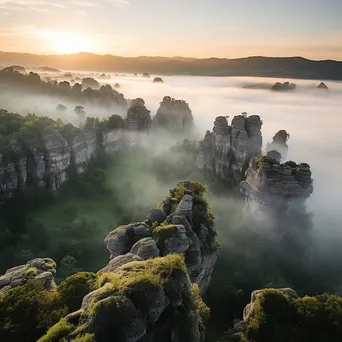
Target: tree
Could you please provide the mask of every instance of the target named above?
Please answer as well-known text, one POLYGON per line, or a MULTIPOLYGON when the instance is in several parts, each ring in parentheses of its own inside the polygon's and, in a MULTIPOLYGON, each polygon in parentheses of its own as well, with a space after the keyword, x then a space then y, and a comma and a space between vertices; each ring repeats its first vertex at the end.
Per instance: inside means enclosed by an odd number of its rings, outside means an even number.
POLYGON ((85 121, 86 115, 86 113, 83 106, 77 105, 79 106, 76 106, 74 110, 77 115, 79 116, 82 121, 85 121))
POLYGON ((61 259, 58 272, 61 277, 61 278, 65 278, 76 272, 77 272, 77 267, 76 269, 77 261, 73 256, 67 255, 61 259))
POLYGON ((67 107, 66 106, 62 104, 58 104, 56 108, 57 111, 63 112, 67 111, 67 107))

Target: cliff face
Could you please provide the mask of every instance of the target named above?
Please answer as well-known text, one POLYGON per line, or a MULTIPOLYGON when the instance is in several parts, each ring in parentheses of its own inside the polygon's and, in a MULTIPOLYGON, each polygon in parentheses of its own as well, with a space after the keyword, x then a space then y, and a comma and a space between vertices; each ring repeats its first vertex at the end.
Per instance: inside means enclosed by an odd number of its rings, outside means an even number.
POLYGON ((101 153, 110 156, 120 150, 124 140, 131 146, 136 146, 143 139, 142 135, 147 136, 146 129, 143 133, 132 129, 96 127, 91 123, 88 122, 83 129, 78 128, 68 124, 59 130, 50 127, 43 130, 38 144, 33 144, 29 141, 25 142, 25 151, 21 148, 16 140, 11 141, 10 147, 12 158, 6 158, 0 151, 0 203, 6 200, 14 197, 15 193, 22 190, 27 184, 31 184, 42 190, 55 190, 59 188, 68 180, 70 168, 74 168, 77 173, 83 173, 86 169, 88 164, 101 153))
POLYGON ((211 175, 211 177, 231 184, 237 184, 243 179, 245 171, 248 165, 249 160, 260 153, 262 145, 261 127, 262 123, 259 116, 254 115, 248 117, 244 115, 240 115, 233 118, 231 125, 229 125, 226 117, 220 116, 216 118, 214 125, 213 132, 207 132, 203 142, 203 147, 198 158, 198 166, 203 169, 211 175))
POLYGON ((251 160, 250 166, 246 172, 246 179, 240 183, 240 191, 245 194, 246 198, 245 211, 257 218, 266 219, 270 217, 278 217, 282 215, 288 214, 290 210, 297 207, 305 201, 311 194, 313 190, 313 182, 309 165, 304 163, 298 164, 291 161, 282 164, 269 154, 266 156, 260 156, 251 160))

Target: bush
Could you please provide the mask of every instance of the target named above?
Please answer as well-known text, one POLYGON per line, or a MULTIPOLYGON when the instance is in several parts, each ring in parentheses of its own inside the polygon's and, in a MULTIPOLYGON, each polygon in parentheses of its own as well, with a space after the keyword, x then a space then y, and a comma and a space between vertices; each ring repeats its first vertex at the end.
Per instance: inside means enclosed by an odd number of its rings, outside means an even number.
POLYGON ((77 311, 81 305, 83 297, 97 288, 97 277, 95 273, 87 272, 81 272, 71 276, 66 279, 58 286, 58 290, 62 303, 68 307, 69 312, 77 311))
POLYGON ((60 300, 58 292, 50 292, 45 289, 43 282, 31 280, 24 285, 13 288, 0 295, 0 341, 25 341, 32 342, 37 341, 39 337, 47 331, 47 329, 60 320, 60 318, 67 314, 67 309, 60 300))

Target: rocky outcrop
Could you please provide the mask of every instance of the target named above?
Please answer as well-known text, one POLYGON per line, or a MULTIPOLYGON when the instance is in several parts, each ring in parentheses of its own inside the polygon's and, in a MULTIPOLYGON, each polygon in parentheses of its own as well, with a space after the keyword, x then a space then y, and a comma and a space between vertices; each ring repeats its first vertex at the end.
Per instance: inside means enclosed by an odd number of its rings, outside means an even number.
POLYGON ((279 288, 277 289, 270 289, 256 290, 252 292, 251 296, 251 300, 249 304, 244 308, 243 315, 243 321, 240 322, 234 325, 234 330, 237 332, 243 332, 245 329, 245 327, 249 320, 253 319, 253 318, 255 314, 255 304, 258 298, 260 298, 265 293, 271 290, 271 291, 275 291, 280 293, 284 295, 284 296, 288 296, 292 298, 298 298, 297 294, 293 289, 289 288, 279 288))
POLYGON ((282 164, 270 155, 262 156, 251 159, 250 166, 246 172, 246 179, 240 183, 240 190, 246 197, 245 211, 256 219, 260 219, 264 222, 271 222, 270 218, 278 218, 288 214, 294 208, 299 207, 311 194, 313 190, 313 182, 309 165, 304 163, 297 164, 291 161, 282 164))
POLYGON ((272 86, 271 90, 276 91, 286 91, 295 90, 296 88, 296 84, 288 82, 284 82, 284 83, 277 82, 272 86))
POLYGON ((194 121, 191 110, 189 106, 185 101, 181 100, 177 100, 170 97, 166 96, 160 104, 160 106, 153 120, 153 126, 157 128, 161 128, 177 134, 188 133, 194 128, 194 121))
POLYGON ((329 89, 327 85, 323 82, 322 82, 317 86, 317 90, 318 89, 326 91, 329 91, 329 89))
POLYGON ((262 145, 262 139, 261 130, 262 122, 259 116, 254 115, 249 117, 244 113, 243 115, 235 116, 232 121, 231 125, 229 125, 226 117, 220 116, 216 118, 214 125, 213 132, 207 132, 202 144, 202 147, 197 160, 197 165, 201 168, 213 178, 229 184, 238 184, 242 181, 250 159, 260 153, 262 145))
MULTIPOLYGON (((213 222, 214 218, 207 202, 203 197, 206 188, 198 182, 185 181, 178 184, 160 204, 159 208, 151 210, 145 222, 129 224, 110 232, 104 241, 111 255, 108 265, 97 273, 96 285, 83 298, 80 308, 64 317, 55 325, 37 342, 53 342, 82 340, 86 337, 93 341, 151 342, 158 341, 181 342, 179 341, 203 342, 204 334, 204 321, 208 318, 209 310, 200 297, 207 289, 217 256, 217 250, 213 222)), ((8 270, 0 279, 0 296, 13 287, 23 285, 30 280, 43 281, 48 291, 56 290, 54 279, 56 265, 52 259, 34 259, 23 265, 8 270)))
POLYGON ((154 78, 153 83, 164 83, 163 79, 159 77, 155 77, 157 78, 154 78))
POLYGON ((270 151, 274 150, 280 153, 281 154, 281 158, 282 160, 286 160, 288 153, 288 147, 287 142, 290 136, 288 132, 284 130, 281 130, 277 132, 273 138, 273 140, 271 143, 267 144, 266 152, 270 152, 270 151))
POLYGON ((0 294, 5 292, 9 289, 14 287, 23 285, 30 280, 36 280, 43 281, 47 290, 51 291, 56 289, 56 285, 54 279, 56 272, 56 263, 52 259, 46 258, 38 258, 29 261, 24 265, 17 266, 7 270, 5 274, 0 277, 0 294))
POLYGON ((44 336, 37 342, 58 342, 62 340, 75 341, 83 338, 85 333, 92 340, 101 342, 110 341, 133 342, 145 341, 146 342, 163 341, 178 342, 182 341, 195 342, 203 341, 203 320, 201 315, 204 305, 190 281, 182 257, 178 255, 169 255, 169 256, 141 261, 133 261, 116 268, 115 272, 105 273, 99 278, 100 288, 86 295, 79 310, 66 316, 58 323, 44 336))
POLYGON ((213 230, 213 217, 207 204, 203 197, 204 190, 197 182, 181 182, 176 188, 171 190, 169 197, 165 198, 161 204, 161 208, 152 210, 145 222, 132 224, 125 226, 121 226, 106 236, 105 242, 113 260, 120 255, 135 254, 144 260, 160 256, 164 256, 176 253, 185 255, 185 259, 188 271, 191 281, 198 284, 200 289, 201 293, 205 292, 210 282, 211 276, 217 257, 217 251, 215 233, 213 230))

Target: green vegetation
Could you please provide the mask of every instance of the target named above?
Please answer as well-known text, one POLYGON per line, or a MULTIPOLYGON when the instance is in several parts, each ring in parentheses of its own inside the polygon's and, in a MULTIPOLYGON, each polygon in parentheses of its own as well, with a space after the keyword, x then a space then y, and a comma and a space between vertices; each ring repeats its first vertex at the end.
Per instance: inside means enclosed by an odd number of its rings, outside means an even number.
POLYGON ((23 341, 34 342, 46 332, 48 328, 53 327, 42 341, 59 341, 59 338, 72 330, 72 325, 68 323, 62 318, 69 313, 77 310, 80 308, 83 297, 97 288, 97 276, 92 273, 83 272, 74 275, 66 279, 58 286, 57 291, 47 291, 44 286, 43 282, 35 280, 30 280, 24 285, 12 288, 0 293, 0 341, 23 341))
POLYGON ((6 291, 5 293, 0 294, 0 340, 5 341, 35 341, 52 325, 59 321, 59 319, 67 314, 67 308, 61 303, 59 293, 55 292, 49 292, 45 290, 43 283, 31 280, 22 286, 15 287, 6 291))
POLYGON ((58 287, 58 291, 60 294, 63 302, 68 308, 69 312, 77 311, 81 305, 83 297, 87 294, 97 289, 97 278, 96 274, 88 272, 81 272, 73 275, 64 280, 58 287))
POLYGON ((257 296, 254 306, 253 317, 247 320, 245 335, 247 339, 257 342, 274 342, 291 341, 295 342, 316 341, 340 341, 342 334, 342 298, 334 295, 325 294, 314 297, 305 297, 294 299, 292 297, 286 296, 277 290, 267 289, 257 296))

